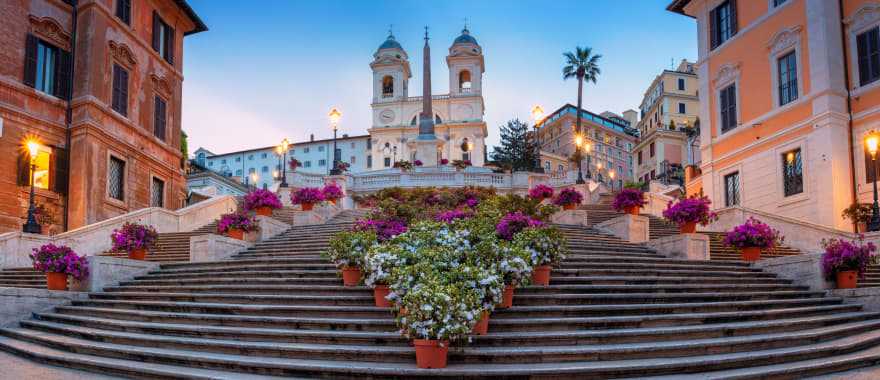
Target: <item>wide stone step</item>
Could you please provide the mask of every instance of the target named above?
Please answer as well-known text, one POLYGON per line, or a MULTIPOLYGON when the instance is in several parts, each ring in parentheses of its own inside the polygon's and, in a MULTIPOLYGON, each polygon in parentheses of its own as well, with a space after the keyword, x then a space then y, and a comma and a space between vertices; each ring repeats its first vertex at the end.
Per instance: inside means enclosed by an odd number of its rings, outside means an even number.
POLYGON ((226 293, 176 293, 144 292, 99 292, 97 293, 90 293, 90 297, 97 299, 128 300, 144 300, 186 302, 200 302, 209 303, 213 302, 255 304, 294 305, 324 305, 347 306, 359 306, 374 304, 373 294, 366 293, 362 296, 356 295, 326 296, 328 295, 314 296, 274 295, 253 295, 226 293))
POLYGON ((631 276, 622 275, 624 276, 551 276, 551 284, 557 285, 576 284, 613 285, 646 284, 662 284, 666 285, 677 284, 689 284, 693 283, 706 284, 791 284, 792 280, 781 279, 762 276, 749 276, 745 275, 737 276, 631 276))
POLYGON ((693 284, 657 285, 653 284, 643 285, 600 285, 578 284, 557 285, 552 283, 548 286, 528 286, 517 289, 516 294, 521 295, 544 294, 597 294, 610 293, 614 294, 647 293, 685 294, 694 293, 705 293, 716 292, 721 293, 744 292, 807 291, 807 286, 801 286, 768 284, 693 284))
POLYGON ((209 278, 227 278, 258 277, 321 277, 340 278, 339 270, 277 270, 273 268, 267 269, 237 270, 211 271, 200 271, 196 272, 188 271, 177 271, 169 273, 165 271, 158 271, 149 273, 148 275, 136 277, 135 279, 186 279, 209 278))
POLYGON ((619 304, 646 303, 706 302, 763 300, 801 298, 806 297, 824 297, 824 292, 796 291, 779 291, 765 292, 757 291, 755 292, 734 292, 722 294, 714 293, 681 293, 677 294, 653 293, 603 294, 575 294, 571 293, 549 294, 514 294, 514 305, 582 305, 615 303, 619 304))
POLYGON ((72 301, 73 306, 95 307, 134 310, 212 314, 232 314, 237 315, 297 317, 326 317, 387 318, 392 311, 388 308, 380 308, 373 305, 346 306, 330 305, 284 305, 262 304, 237 304, 217 302, 213 303, 205 302, 181 302, 142 300, 115 300, 92 299, 80 301, 72 301))
POLYGON ((105 292, 118 292, 122 293, 139 292, 188 292, 196 294, 207 293, 244 294, 263 295, 282 295, 315 296, 326 295, 330 296, 337 295, 372 295, 372 289, 363 286, 353 287, 342 286, 340 280, 339 285, 263 285, 241 284, 201 285, 176 285, 168 286, 146 285, 132 285, 105 287, 105 292))
POLYGON ((141 278, 134 280, 120 283, 121 286, 136 285, 158 285, 162 286, 183 285, 218 285, 237 284, 260 285, 337 285, 342 283, 342 280, 335 276, 326 277, 241 277, 232 279, 228 278, 217 278, 213 277, 197 278, 163 279, 141 278))
POLYGON ((744 262, 725 262, 717 263, 715 262, 709 263, 705 261, 677 259, 672 259, 661 256, 649 257, 630 257, 626 255, 607 255, 585 254, 576 253, 567 255, 563 263, 566 264, 572 264, 584 262, 600 262, 604 263, 608 262, 627 263, 656 264, 696 265, 697 266, 710 265, 714 266, 749 267, 751 264, 744 262))
POLYGON ((207 265, 203 265, 188 263, 184 266, 178 267, 174 269, 163 269, 160 273, 167 274, 178 274, 187 273, 191 274, 200 273, 226 273, 232 271, 260 271, 279 270, 296 271, 319 272, 334 271, 335 267, 331 264, 290 264, 280 263, 276 264, 269 260, 262 261, 262 264, 249 264, 240 263, 237 260, 233 261, 217 262, 207 265))

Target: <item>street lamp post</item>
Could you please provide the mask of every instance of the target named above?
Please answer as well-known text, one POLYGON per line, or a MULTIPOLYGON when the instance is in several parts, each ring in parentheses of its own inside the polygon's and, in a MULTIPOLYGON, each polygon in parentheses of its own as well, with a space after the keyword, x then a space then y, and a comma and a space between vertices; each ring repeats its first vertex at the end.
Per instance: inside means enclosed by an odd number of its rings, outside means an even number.
POLYGON ((254 172, 250 174, 251 184, 252 182, 253 189, 257 189, 258 186, 257 185, 258 176, 256 172, 254 172))
POLYGON ((576 182, 578 184, 585 184, 585 180, 584 180, 582 172, 582 164, 581 149, 584 144, 584 139, 579 133, 575 137, 576 153, 578 172, 578 176, 576 182))
POLYGON ((539 124, 542 120, 544 115, 544 110, 540 105, 536 105, 532 108, 531 113, 534 125, 534 133, 537 149, 535 161, 535 165, 534 172, 539 173, 544 173, 544 169, 541 164, 541 146, 539 128, 539 124))
POLYGON ((333 163, 332 168, 330 172, 331 175, 337 175, 341 174, 341 170, 339 169, 338 165, 340 158, 338 155, 337 146, 337 138, 338 122, 342 115, 336 108, 332 108, 328 115, 331 122, 331 126, 333 130, 333 163))
POLYGON ((613 193, 614 189, 614 185, 615 171, 613 170, 609 170, 608 174, 611 181, 610 180, 611 186, 611 190, 613 193))
POLYGON ((591 160, 590 159, 590 154, 592 149, 592 145, 590 142, 586 141, 584 145, 585 145, 584 149, 586 153, 587 161, 587 165, 586 178, 592 178, 590 167, 591 160))
POLYGON ((280 187, 284 188, 288 187, 288 183, 286 181, 286 167, 287 163, 286 154, 288 152, 290 144, 287 138, 284 138, 281 143, 278 149, 280 153, 282 161, 281 168, 281 182, 280 187))
POLYGON ((35 194, 34 174, 36 170, 36 158, 38 154, 39 144, 35 141, 31 140, 26 143, 29 155, 30 163, 30 184, 29 205, 27 219, 26 223, 23 226, 23 232, 28 233, 40 234, 42 231, 40 224, 36 221, 35 194))
POLYGON ((880 144, 880 135, 878 135, 876 131, 871 131, 865 139, 865 144, 867 149, 871 156, 873 176, 873 201, 871 218, 867 226, 867 230, 871 232, 880 230, 880 205, 878 205, 877 171, 877 162, 876 158, 878 150, 878 144, 880 144))

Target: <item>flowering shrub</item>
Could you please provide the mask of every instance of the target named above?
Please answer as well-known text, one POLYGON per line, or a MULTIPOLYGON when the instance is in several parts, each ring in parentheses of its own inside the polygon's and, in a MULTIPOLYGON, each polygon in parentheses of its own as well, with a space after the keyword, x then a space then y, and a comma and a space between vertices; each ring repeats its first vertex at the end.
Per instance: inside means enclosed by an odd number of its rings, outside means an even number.
POLYGON ((422 161, 417 159, 413 163, 414 165, 419 167, 424 165, 422 161))
POLYGON ((247 194, 244 198, 244 208, 248 211, 263 207, 268 207, 272 209, 279 209, 283 207, 282 203, 276 194, 270 190, 262 189, 257 189, 247 194))
POLYGON ((344 195, 342 189, 335 183, 330 183, 326 185, 321 189, 322 198, 325 200, 336 200, 341 199, 344 195))
POLYGON ((375 233, 378 241, 382 242, 386 241, 395 236, 407 231, 407 227, 402 221, 396 220, 384 220, 369 219, 356 221, 353 230, 361 232, 366 231, 375 233))
POLYGON ((572 204, 580 204, 583 199, 583 195, 578 191, 574 189, 570 188, 566 188, 561 191, 553 202, 556 206, 562 206, 572 204))
POLYGON ((535 219, 520 212, 515 212, 506 215, 500 220, 496 226, 496 234, 501 238, 505 240, 512 240, 514 235, 527 228, 534 227, 540 227, 545 224, 541 220, 535 219))
POLYGON ((445 211, 440 213, 435 216, 435 220, 448 223, 458 219, 467 219, 473 217, 473 212, 469 211, 465 211, 460 209, 456 209, 454 210, 445 211))
POLYGON ((371 247, 377 243, 377 236, 375 232, 369 231, 355 231, 353 232, 342 232, 334 236, 330 241, 330 246, 323 256, 327 257, 336 264, 338 268, 347 267, 363 267, 366 253, 371 247))
POLYGON ((757 247, 763 249, 768 249, 773 247, 784 239, 777 230, 772 229, 770 226, 752 217, 750 217, 745 223, 736 227, 727 233, 723 241, 725 245, 738 248, 757 247))
POLYGON ((531 266, 550 265, 554 265, 564 260, 566 253, 565 245, 566 241, 559 229, 544 227, 538 228, 530 228, 526 229, 515 236, 514 243, 522 245, 528 250, 530 262, 531 266))
POLYGON ((543 184, 539 184, 529 190, 528 196, 533 199, 538 199, 551 198, 554 192, 551 187, 543 184))
POLYGON ((643 207, 647 203, 644 199, 644 193, 638 189, 626 188, 617 193, 612 204, 613 208, 618 211, 623 211, 627 208, 632 207, 643 207))
POLYGON ((855 223, 867 223, 870 221, 872 214, 872 205, 869 203, 855 203, 843 210, 842 215, 844 217, 855 223))
POLYGON ((472 165, 471 161, 469 160, 453 160, 451 165, 460 170, 472 165))
POLYGON ((717 218, 717 215, 709 210, 711 202, 707 197, 693 197, 679 200, 677 203, 669 202, 667 209, 663 211, 663 217, 681 226, 687 223, 697 223, 705 226, 717 218))
POLYGON ((475 289, 464 287, 440 278, 439 273, 431 277, 426 276, 408 292, 403 296, 400 302, 408 311, 407 315, 398 317, 398 323, 402 326, 404 335, 413 339, 428 339, 444 341, 460 339, 470 333, 473 326, 478 322, 481 312, 476 305, 482 305, 479 292, 475 289))
POLYGON ((158 232, 151 226, 138 224, 134 223, 126 222, 122 227, 113 231, 111 235, 112 247, 113 251, 130 251, 138 249, 148 249, 154 246, 158 238, 158 232))
POLYGON ((291 202, 295 204, 316 203, 322 202, 324 200, 324 196, 321 190, 317 188, 305 187, 306 188, 301 188, 291 194, 291 202))
POLYGON ((340 161, 336 163, 336 168, 341 171, 344 172, 348 171, 350 168, 350 164, 346 162, 340 161))
POLYGON ((292 171, 296 171, 297 168, 301 166, 302 166, 301 162, 294 158, 291 158, 289 164, 289 166, 292 171))
POLYGON ((259 227, 254 219, 243 213, 228 213, 221 216, 217 229, 218 233, 227 233, 231 229, 238 229, 247 232, 257 231, 259 227))
POLYGON ((877 247, 871 242, 864 243, 861 235, 858 241, 848 241, 837 239, 823 240, 822 245, 825 250, 821 263, 823 272, 828 279, 833 279, 838 272, 847 271, 857 271, 860 278, 864 278, 868 266, 876 262, 877 258, 875 254, 877 247))
POLYGON ((68 274, 76 280, 82 280, 88 277, 89 272, 86 257, 77 255, 70 247, 50 243, 34 249, 32 253, 29 255, 33 263, 33 268, 38 271, 45 272, 52 272, 68 274))
POLYGON ((440 160, 440 164, 442 165, 446 165, 449 164, 449 160, 445 158, 443 158, 440 160))
POLYGON ((408 161, 402 160, 403 161, 398 161, 393 164, 393 168, 398 168, 404 171, 409 171, 413 169, 413 165, 412 163, 408 161))

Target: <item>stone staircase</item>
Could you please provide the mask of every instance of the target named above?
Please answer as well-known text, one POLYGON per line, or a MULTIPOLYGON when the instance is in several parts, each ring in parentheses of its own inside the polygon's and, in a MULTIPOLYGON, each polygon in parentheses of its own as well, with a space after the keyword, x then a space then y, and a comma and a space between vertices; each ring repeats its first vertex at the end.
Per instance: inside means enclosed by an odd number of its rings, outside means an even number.
MULTIPOLYGON (((160 233, 157 241, 156 248, 152 249, 146 257, 146 261, 165 263, 180 262, 186 262, 190 260, 190 238, 194 236, 217 233, 217 220, 197 229, 186 232, 160 233)), ((109 252, 104 256, 123 257, 127 257, 127 253, 109 252)))
POLYGON ((561 226, 572 253, 552 274, 551 286, 517 288, 513 308, 493 312, 488 335, 452 345, 449 368, 437 370, 416 369, 414 350, 399 333, 389 309, 374 307, 371 290, 366 287, 343 287, 334 266, 319 255, 332 234, 352 225, 346 222, 295 227, 226 261, 206 263, 163 263, 160 269, 52 311, 38 313, 18 326, 0 329, 0 348, 42 363, 139 378, 258 379, 271 377, 381 379, 426 377, 459 378, 616 378, 662 376, 677 379, 692 377, 794 378, 854 368, 880 362, 880 313, 866 312, 859 306, 813 292, 739 262, 704 262, 667 259, 640 245, 625 243, 611 236, 578 226, 561 226))
MULTIPOLYGON (((349 209, 347 210, 343 210, 338 214, 329 220, 328 223, 333 223, 339 221, 353 221, 367 214, 370 211, 366 209, 349 209)), ((285 223, 292 224, 295 213, 302 211, 297 207, 291 207, 287 206, 280 209, 273 210, 273 217, 285 223)))
POLYGON ((30 267, 25 267, 23 268, 12 268, 0 270, 0 287, 36 288, 46 288, 46 277, 44 273, 37 271, 30 267))
MULTIPOLYGON (((740 260, 740 255, 738 251, 723 244, 723 240, 725 235, 723 232, 699 232, 710 236, 710 256, 711 260, 723 261, 735 261, 740 260)), ((649 229, 650 239, 655 239, 674 235, 679 233, 678 226, 662 218, 648 214, 641 214, 649 218, 649 229)), ((621 215, 608 204, 595 204, 593 205, 582 205, 580 208, 588 211, 588 225, 593 226, 621 215)), ((783 245, 781 245, 761 254, 761 259, 800 254, 799 250, 783 245)))

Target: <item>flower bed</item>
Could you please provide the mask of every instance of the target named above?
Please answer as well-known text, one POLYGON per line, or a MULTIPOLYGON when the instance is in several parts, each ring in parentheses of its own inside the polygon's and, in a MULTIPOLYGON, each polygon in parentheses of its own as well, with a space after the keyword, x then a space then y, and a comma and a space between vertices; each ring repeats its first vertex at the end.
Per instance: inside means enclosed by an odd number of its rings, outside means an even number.
POLYGON ((258 189, 247 194, 244 198, 244 209, 247 211, 257 210, 262 208, 275 209, 279 209, 283 207, 282 203, 276 194, 270 190, 258 189))
POLYGON ((675 203, 671 202, 667 205, 667 209, 663 211, 664 218, 678 225, 683 233, 694 233, 696 224, 707 225, 717 219, 717 215, 710 210, 711 201, 706 197, 693 197, 682 199, 675 203))
POLYGON ((620 212, 623 211, 630 213, 638 214, 638 209, 643 207, 647 202, 644 198, 644 194, 640 189, 625 188, 616 194, 612 206, 615 210, 620 212))

